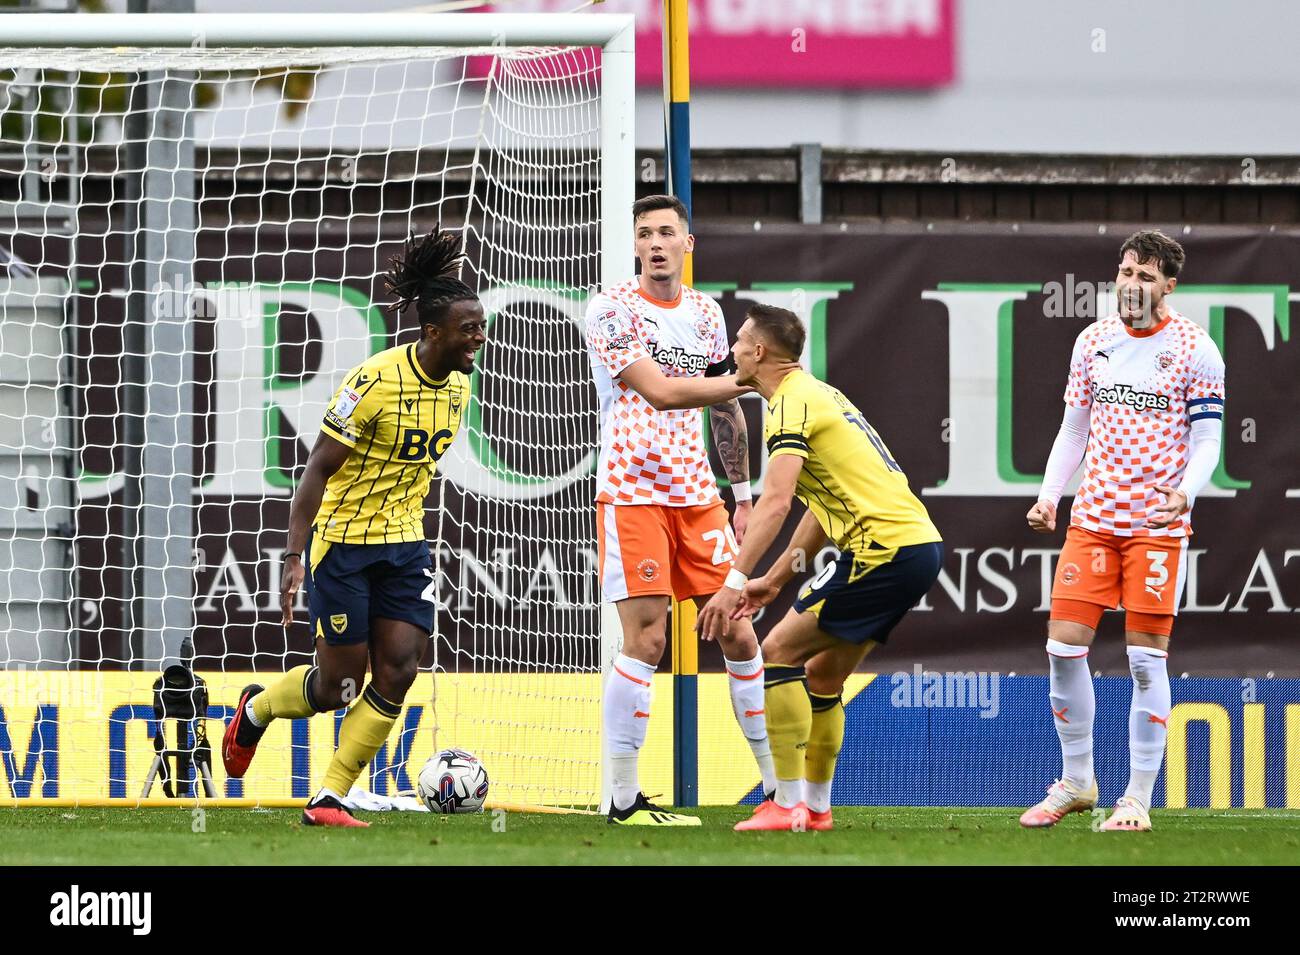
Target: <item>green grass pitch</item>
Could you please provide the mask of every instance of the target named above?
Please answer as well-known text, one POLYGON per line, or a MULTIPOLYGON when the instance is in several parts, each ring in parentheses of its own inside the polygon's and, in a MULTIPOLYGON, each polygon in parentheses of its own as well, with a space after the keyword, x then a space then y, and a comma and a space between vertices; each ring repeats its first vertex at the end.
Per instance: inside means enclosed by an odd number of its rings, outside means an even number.
POLYGON ((750 812, 742 806, 698 809, 704 826, 690 829, 619 828, 596 816, 513 813, 447 817, 416 813, 361 813, 373 825, 364 831, 302 827, 296 810, 207 809, 200 832, 190 809, 0 809, 0 865, 296 865, 453 865, 476 864, 559 865, 736 865, 897 864, 1262 865, 1292 864, 1300 854, 1300 812, 1279 810, 1156 810, 1151 834, 1092 832, 1091 817, 1075 815, 1049 831, 1024 831, 1017 824, 1019 810, 915 807, 835 808, 836 831, 821 833, 734 833, 730 827, 750 812))

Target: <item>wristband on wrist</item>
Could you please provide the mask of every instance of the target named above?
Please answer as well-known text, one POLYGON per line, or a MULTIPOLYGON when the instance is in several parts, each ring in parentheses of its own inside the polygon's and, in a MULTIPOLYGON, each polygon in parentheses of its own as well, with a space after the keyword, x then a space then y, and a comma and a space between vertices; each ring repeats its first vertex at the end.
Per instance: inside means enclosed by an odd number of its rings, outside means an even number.
POLYGON ((728 589, 743 590, 749 579, 746 575, 733 567, 728 573, 724 584, 728 589))
POLYGON ((733 496, 733 501, 736 503, 749 502, 752 498, 752 492, 749 482, 743 483, 732 483, 731 488, 733 496))
POLYGON ((287 561, 290 557, 298 557, 301 561, 301 553, 297 552, 288 552, 283 555, 283 559, 287 561))

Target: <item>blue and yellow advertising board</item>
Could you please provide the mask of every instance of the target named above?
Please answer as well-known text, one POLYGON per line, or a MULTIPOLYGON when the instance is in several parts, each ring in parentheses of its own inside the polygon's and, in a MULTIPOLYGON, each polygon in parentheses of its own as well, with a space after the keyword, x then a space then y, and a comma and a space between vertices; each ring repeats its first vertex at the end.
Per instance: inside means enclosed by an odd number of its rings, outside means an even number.
MULTIPOLYGON (((1048 710, 1046 677, 983 673, 936 673, 917 669, 853 677, 846 691, 846 741, 835 779, 834 802, 861 805, 1021 806, 1033 803, 1060 771, 1059 749, 1048 710)), ((420 766, 438 748, 457 745, 481 756, 493 780, 492 798, 499 803, 592 806, 599 788, 599 677, 592 675, 423 673, 412 688, 402 716, 360 783, 376 793, 411 791, 420 766)), ((152 673, 8 671, 0 674, 0 799, 7 802, 137 800, 153 759, 152 673)), ((1300 808, 1300 679, 1195 678, 1174 680, 1166 764, 1156 787, 1156 805, 1174 807, 1300 808)), ((210 702, 207 724, 218 796, 279 804, 308 798, 326 770, 342 713, 273 724, 245 781, 225 779, 218 754, 222 725, 250 674, 207 672, 210 702)), ((723 674, 700 675, 699 761, 700 803, 754 802, 760 794, 753 760, 732 716, 723 674)), ((1127 777, 1127 729, 1130 683, 1126 677, 1097 678, 1096 767, 1104 803, 1121 795, 1127 777)), ((641 765, 646 792, 672 792, 672 679, 661 673, 655 682, 655 713, 641 765)))

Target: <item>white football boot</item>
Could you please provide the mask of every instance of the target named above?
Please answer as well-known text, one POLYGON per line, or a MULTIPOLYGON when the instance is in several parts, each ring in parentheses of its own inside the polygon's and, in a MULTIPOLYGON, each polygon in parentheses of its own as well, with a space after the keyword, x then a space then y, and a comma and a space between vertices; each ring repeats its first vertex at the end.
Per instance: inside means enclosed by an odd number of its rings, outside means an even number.
POLYGON ((1047 796, 1039 803, 1024 812, 1019 820, 1021 825, 1028 828, 1039 828, 1053 826, 1070 813, 1087 813, 1095 807, 1098 797, 1098 791, 1095 779, 1087 790, 1077 790, 1064 780, 1057 780, 1049 787, 1047 796))

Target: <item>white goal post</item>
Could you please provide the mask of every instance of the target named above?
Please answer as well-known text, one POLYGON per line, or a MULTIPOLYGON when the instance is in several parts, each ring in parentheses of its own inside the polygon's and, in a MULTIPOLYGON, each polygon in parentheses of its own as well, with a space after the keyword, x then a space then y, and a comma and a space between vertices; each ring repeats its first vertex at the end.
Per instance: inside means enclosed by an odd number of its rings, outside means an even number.
POLYGON ((392 795, 407 788, 436 746, 474 750, 492 774, 491 804, 596 808, 601 801, 600 706, 602 675, 617 648, 617 616, 601 604, 595 572, 594 466, 598 430, 581 325, 586 296, 633 273, 631 206, 635 197, 633 17, 603 14, 31 14, 0 17, 0 615, 0 805, 156 804, 156 748, 183 750, 173 791, 215 805, 298 805, 324 771, 338 721, 327 716, 273 724, 246 781, 225 781, 218 752, 221 726, 243 684, 307 661, 312 647, 301 607, 289 635, 279 629, 278 592, 289 498, 327 400, 344 372, 377 350, 414 339, 412 321, 385 313, 382 276, 406 235, 441 226, 465 230, 468 282, 479 291, 491 324, 459 439, 441 463, 425 519, 438 569, 429 596, 438 606, 434 647, 387 744, 358 785, 392 795), (207 710, 191 722, 155 719, 154 682, 166 667, 189 667, 207 682, 207 710), (202 734, 213 748, 216 797, 203 797, 202 734))

